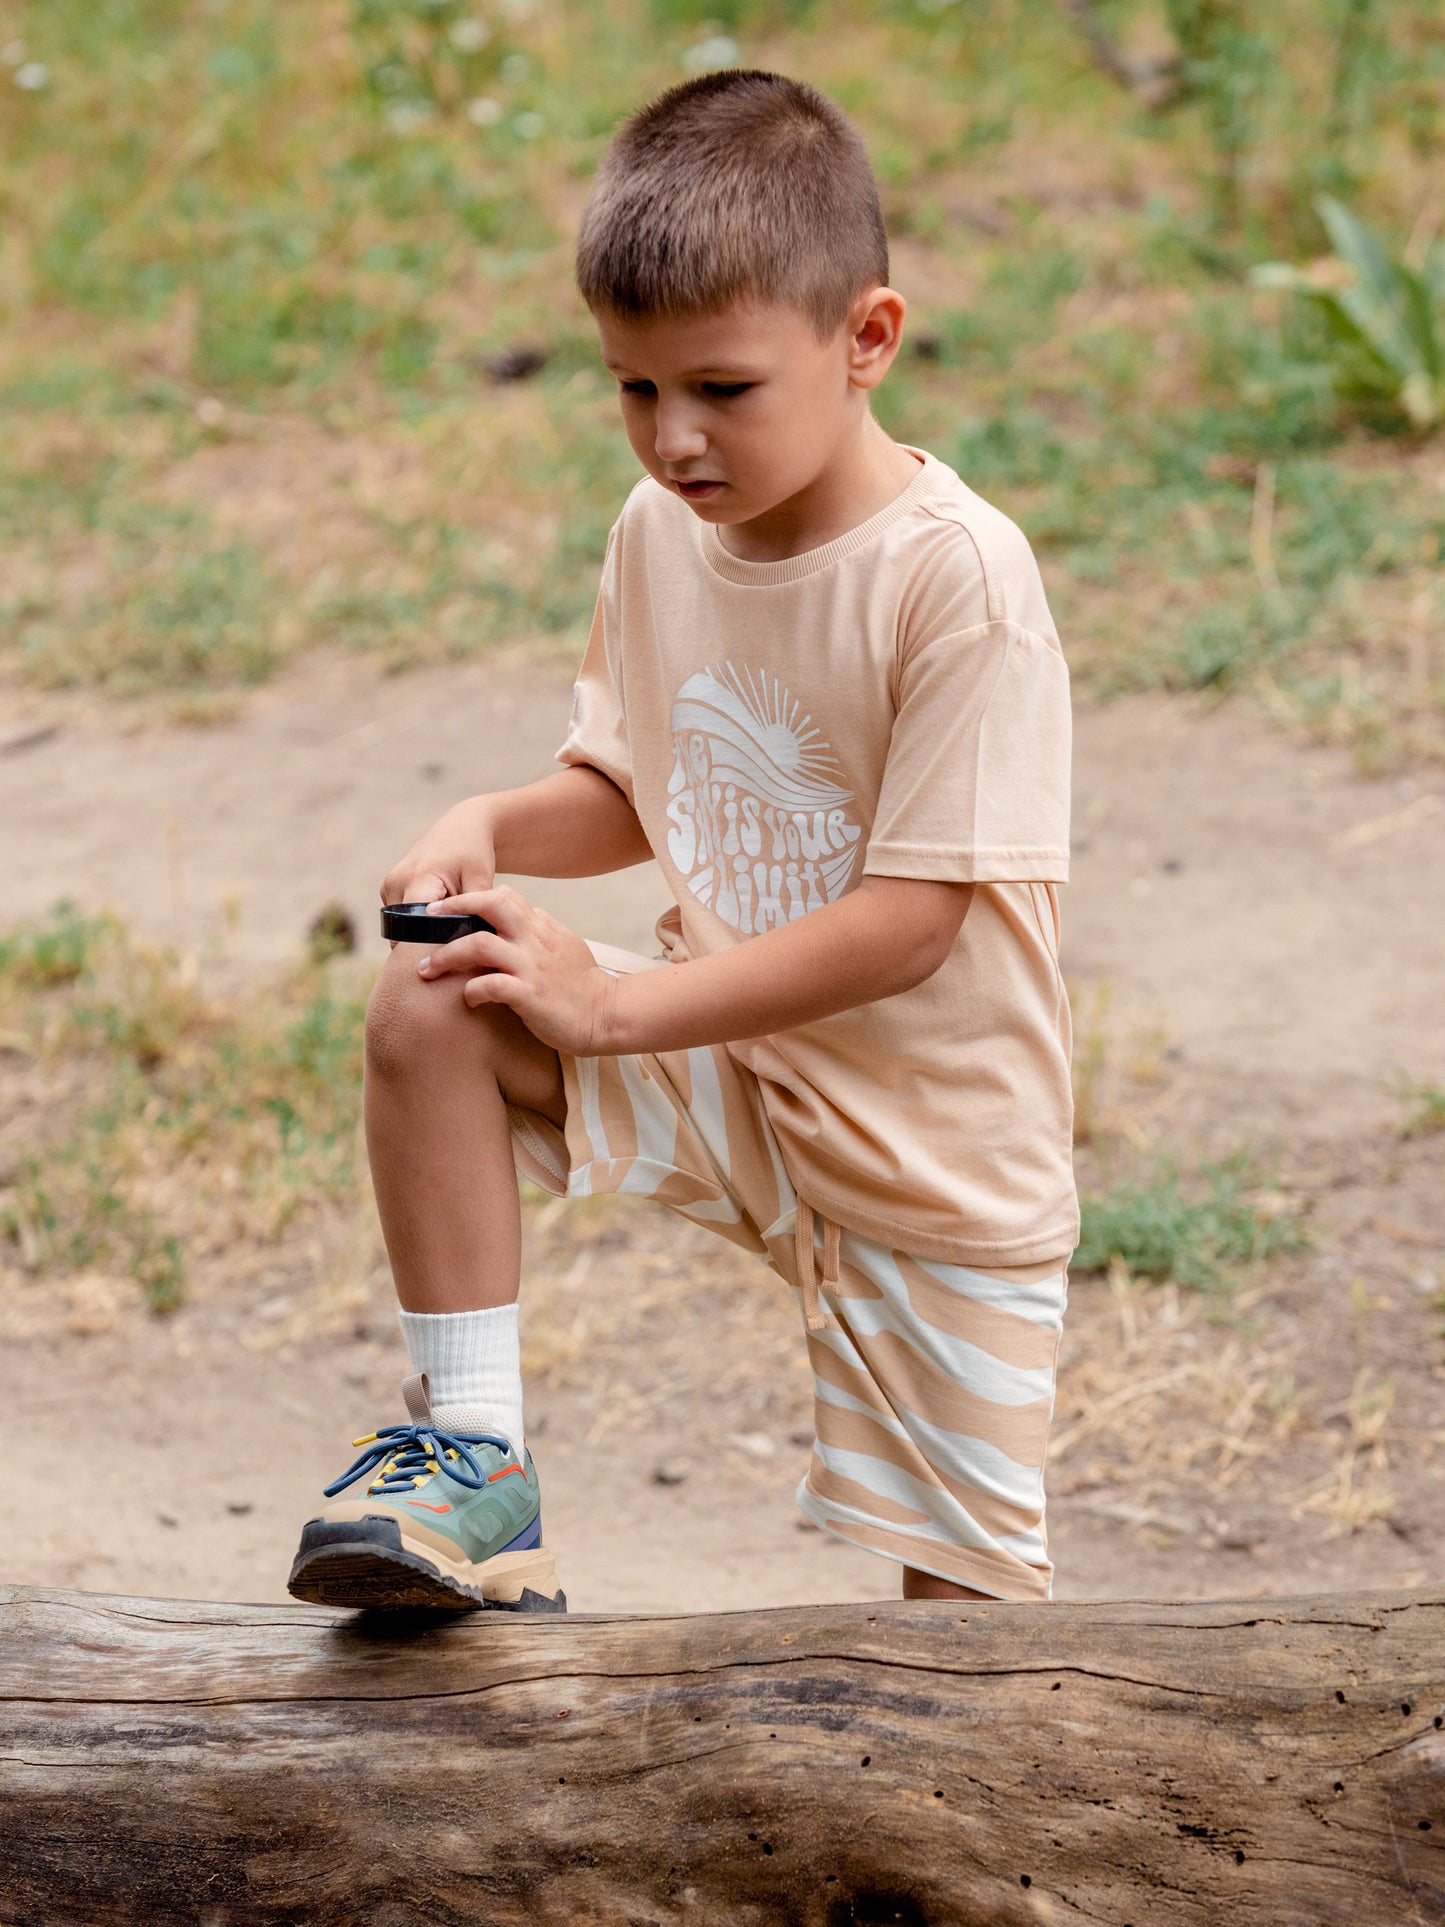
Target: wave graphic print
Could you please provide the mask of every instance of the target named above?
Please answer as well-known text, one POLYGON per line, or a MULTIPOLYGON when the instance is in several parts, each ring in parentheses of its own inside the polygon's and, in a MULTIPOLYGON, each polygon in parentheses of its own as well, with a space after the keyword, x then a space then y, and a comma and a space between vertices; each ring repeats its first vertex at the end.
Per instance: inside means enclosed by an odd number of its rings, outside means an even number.
POLYGON ((695 896, 732 927, 748 935, 781 926, 838 897, 848 884, 862 831, 848 813, 855 794, 840 782, 841 771, 830 747, 777 678, 728 663, 692 674, 678 691, 671 710, 675 758, 668 786, 668 856, 695 896))

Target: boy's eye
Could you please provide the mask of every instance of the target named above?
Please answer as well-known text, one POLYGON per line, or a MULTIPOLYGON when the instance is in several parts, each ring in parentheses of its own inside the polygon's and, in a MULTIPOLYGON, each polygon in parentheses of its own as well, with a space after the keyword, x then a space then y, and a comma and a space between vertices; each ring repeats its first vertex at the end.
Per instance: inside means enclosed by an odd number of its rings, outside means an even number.
POLYGON ((703 388, 705 393, 714 398, 732 398, 747 392, 754 384, 747 382, 737 383, 704 383, 703 388))
POLYGON ((647 395, 655 392, 652 382, 642 380, 628 381, 623 379, 619 384, 621 392, 629 394, 647 395))

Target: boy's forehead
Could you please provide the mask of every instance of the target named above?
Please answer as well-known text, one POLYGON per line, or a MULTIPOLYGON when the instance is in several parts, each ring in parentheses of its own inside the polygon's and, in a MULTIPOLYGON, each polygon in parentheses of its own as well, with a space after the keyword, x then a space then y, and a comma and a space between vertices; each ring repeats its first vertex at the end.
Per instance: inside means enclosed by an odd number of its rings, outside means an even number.
POLYGON ((602 359, 611 368, 637 368, 645 361, 672 374, 719 373, 773 359, 811 341, 815 349, 818 344, 810 320, 796 309, 774 304, 740 302, 720 310, 673 315, 625 316, 600 310, 596 315, 602 359))

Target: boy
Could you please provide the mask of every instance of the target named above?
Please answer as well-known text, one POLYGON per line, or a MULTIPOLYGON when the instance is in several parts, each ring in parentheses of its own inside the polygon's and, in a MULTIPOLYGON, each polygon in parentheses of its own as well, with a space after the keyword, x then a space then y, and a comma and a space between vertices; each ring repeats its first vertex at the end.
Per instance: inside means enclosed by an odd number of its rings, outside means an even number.
POLYGON ((892 288, 876 189, 862 141, 840 110, 811 88, 765 72, 725 71, 673 88, 624 125, 603 163, 580 228, 577 268, 644 477, 614 527, 559 772, 520 790, 471 798, 440 818, 385 880, 382 898, 480 914, 496 927, 423 956, 402 946, 384 966, 368 1013, 366 1115, 372 1170, 412 1365, 408 1425, 384 1428, 327 1496, 372 1475, 364 1494, 332 1505, 306 1526, 290 1589, 333 1605, 563 1607, 523 1438, 516 1313, 521 1251, 515 1167, 560 1196, 611 1190, 646 1194, 764 1257, 799 1292, 815 1384, 816 1449, 797 1498, 810 1519, 899 1563, 905 1596, 1049 1598, 1041 1481, 1076 1209, 1072 1178, 1068 1007, 1057 961, 1056 885, 1067 879, 1068 678, 1033 558, 1022 535, 933 456, 892 442, 868 405, 899 349, 905 302, 892 288), (591 946, 511 889, 494 888, 495 873, 579 877, 657 856, 678 900, 659 922, 660 961, 591 946))

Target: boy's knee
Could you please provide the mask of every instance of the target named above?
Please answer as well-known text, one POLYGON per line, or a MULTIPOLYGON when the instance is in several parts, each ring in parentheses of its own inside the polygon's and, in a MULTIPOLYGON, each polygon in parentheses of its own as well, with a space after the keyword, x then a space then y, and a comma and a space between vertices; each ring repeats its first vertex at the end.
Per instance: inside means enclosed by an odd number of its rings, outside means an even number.
POLYGON ((366 1065, 369 1075, 390 1081, 404 1079, 432 1061, 437 1054, 455 1052, 460 1035, 474 1040, 485 1027, 462 1000, 463 979, 450 977, 430 984, 418 977, 409 947, 393 952, 379 973, 368 1005, 365 1028, 366 1065))

